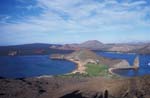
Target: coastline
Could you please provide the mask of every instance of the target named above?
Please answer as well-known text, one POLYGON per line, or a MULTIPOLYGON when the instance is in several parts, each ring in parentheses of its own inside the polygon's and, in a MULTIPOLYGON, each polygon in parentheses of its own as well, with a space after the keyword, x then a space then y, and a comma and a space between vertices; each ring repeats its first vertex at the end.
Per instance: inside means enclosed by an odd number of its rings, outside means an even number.
MULTIPOLYGON (((72 71, 65 74, 69 74, 82 73, 86 73, 85 68, 86 70, 86 68, 82 62, 81 61, 70 58, 66 58, 63 56, 59 57, 51 57, 51 59, 57 59, 66 60, 72 62, 76 64, 76 68, 72 71)), ((135 65, 132 66, 126 66, 121 68, 120 66, 120 68, 118 67, 114 68, 116 67, 112 68, 114 67, 108 69, 108 72, 113 75, 117 75, 120 76, 120 75, 112 71, 122 69, 124 70, 129 69, 136 69, 134 70, 138 69, 139 66, 135 65)), ((136 62, 137 64, 137 61, 136 62)))
POLYGON ((109 68, 108 71, 110 74, 120 76, 120 75, 113 72, 113 70, 121 69, 119 68, 109 68))
POLYGON ((131 68, 109 68, 108 70, 110 74, 120 76, 120 75, 113 72, 113 70, 123 70, 132 69, 136 69, 133 67, 129 67, 131 68))
MULTIPOLYGON (((85 68, 79 61, 75 61, 72 59, 65 59, 63 60, 69 61, 75 63, 76 67, 73 71, 66 73, 66 75, 70 74, 74 74, 78 72, 81 73, 85 73, 85 68)), ((35 77, 40 79, 41 78, 50 78, 54 76, 52 75, 43 75, 41 76, 35 77)), ((59 58, 54 58, 57 59, 59 58)), ((64 59, 59 59, 62 60, 64 59)))
POLYGON ((54 56, 55 57, 51 56, 50 58, 56 60, 64 60, 75 63, 76 67, 73 71, 66 73, 67 74, 73 74, 78 72, 79 73, 86 73, 85 70, 86 69, 84 65, 79 61, 69 58, 65 58, 64 55, 60 56, 57 55, 56 57, 54 56))
MULTIPOLYGON (((71 62, 72 62, 76 64, 76 69, 75 69, 72 71, 68 73, 65 74, 69 74, 82 73, 86 73, 85 69, 87 68, 79 61, 75 61, 74 59, 63 59, 71 62)), ((125 68, 109 68, 108 71, 110 74, 120 76, 120 75, 113 72, 113 70, 123 69, 121 70, 128 69, 135 69, 132 65, 131 67, 125 68)))
POLYGON ((64 59, 67 60, 76 64, 77 68, 71 72, 67 74, 73 74, 78 72, 81 73, 85 73, 85 69, 86 69, 84 65, 79 61, 76 61, 72 59, 64 59))

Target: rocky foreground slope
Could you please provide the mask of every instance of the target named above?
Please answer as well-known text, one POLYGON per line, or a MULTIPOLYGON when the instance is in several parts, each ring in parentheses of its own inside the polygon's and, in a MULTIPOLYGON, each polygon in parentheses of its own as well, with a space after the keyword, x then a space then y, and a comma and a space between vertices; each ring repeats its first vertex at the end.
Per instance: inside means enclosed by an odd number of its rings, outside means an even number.
POLYGON ((100 77, 94 77, 90 78, 86 77, 74 77, 70 78, 54 77, 40 77, 36 78, 20 79, 0 79, 0 98, 150 98, 150 88, 149 90, 150 84, 150 76, 142 76, 144 77, 139 77, 124 79, 107 79, 100 77))

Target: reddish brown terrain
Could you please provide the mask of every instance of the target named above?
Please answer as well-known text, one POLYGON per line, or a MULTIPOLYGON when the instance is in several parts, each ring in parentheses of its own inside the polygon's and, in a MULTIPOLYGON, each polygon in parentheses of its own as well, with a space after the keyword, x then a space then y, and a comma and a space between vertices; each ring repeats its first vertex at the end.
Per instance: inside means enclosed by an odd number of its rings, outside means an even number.
POLYGON ((111 44, 105 44, 100 42, 96 40, 91 40, 78 44, 67 44, 60 46, 58 46, 58 47, 54 45, 48 48, 56 49, 65 50, 76 50, 83 49, 98 50, 105 51, 116 52, 131 53, 147 54, 150 54, 150 47, 149 49, 150 45, 149 42, 145 43, 127 43, 113 44, 115 43, 111 44))
POLYGON ((18 79, 0 79, 0 98, 150 98, 150 88, 149 90, 150 84, 150 76, 145 76, 141 77, 129 78, 109 79, 100 77, 92 77, 94 78, 86 77, 70 77, 72 78, 64 77, 40 77, 36 78, 18 79))
POLYGON ((129 53, 146 54, 150 54, 150 42, 142 43, 122 43, 118 44, 118 43, 107 44, 100 42, 96 40, 91 40, 84 42, 80 43, 68 44, 63 45, 59 44, 44 44, 40 43, 26 44, 22 45, 6 46, 0 46, 0 55, 2 56, 11 55, 9 56, 20 55, 37 55, 48 54, 46 55, 53 53, 59 53, 63 51, 63 52, 68 53, 75 51, 73 50, 87 49, 99 51, 103 51, 118 52, 129 53))

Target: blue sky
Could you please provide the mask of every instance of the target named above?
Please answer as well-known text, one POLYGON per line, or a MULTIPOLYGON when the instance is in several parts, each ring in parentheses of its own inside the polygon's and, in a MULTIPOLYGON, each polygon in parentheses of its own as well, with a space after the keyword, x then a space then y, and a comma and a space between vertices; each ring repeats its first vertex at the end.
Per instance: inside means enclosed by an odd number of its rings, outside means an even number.
POLYGON ((98 40, 105 43, 116 43, 131 42, 150 41, 150 0, 0 0, 0 45, 10 45, 30 43, 62 43, 60 44, 69 43, 76 43, 83 42, 87 40, 98 40))

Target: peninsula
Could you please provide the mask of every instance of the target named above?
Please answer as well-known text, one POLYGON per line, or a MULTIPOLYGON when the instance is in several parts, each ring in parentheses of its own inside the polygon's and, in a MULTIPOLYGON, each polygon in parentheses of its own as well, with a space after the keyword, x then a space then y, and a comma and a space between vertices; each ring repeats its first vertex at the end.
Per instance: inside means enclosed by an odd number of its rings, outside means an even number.
POLYGON ((86 65, 90 63, 92 64, 99 65, 104 65, 108 67, 109 69, 108 71, 112 74, 113 74, 112 70, 117 69, 138 69, 139 66, 137 65, 139 64, 138 57, 136 57, 135 61, 133 62, 135 62, 133 66, 129 65, 129 63, 125 60, 117 59, 119 60, 113 59, 111 59, 101 56, 98 55, 92 51, 87 49, 81 49, 69 54, 53 54, 49 57, 52 59, 62 59, 67 60, 73 62, 77 64, 77 69, 76 69, 71 73, 86 73, 86 65))

